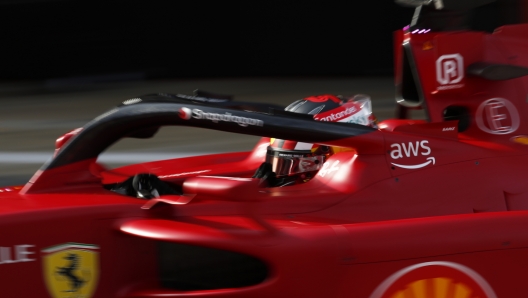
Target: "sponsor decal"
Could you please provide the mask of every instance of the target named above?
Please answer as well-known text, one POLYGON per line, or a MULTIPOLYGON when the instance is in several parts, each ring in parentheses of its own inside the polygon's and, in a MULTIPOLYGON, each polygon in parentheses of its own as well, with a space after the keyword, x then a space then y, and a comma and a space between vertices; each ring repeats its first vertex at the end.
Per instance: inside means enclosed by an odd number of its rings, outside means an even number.
POLYGON ((315 120, 324 121, 336 122, 356 113, 358 110, 356 106, 351 106, 353 107, 349 107, 345 108, 338 112, 334 112, 332 111, 328 116, 326 112, 315 117, 315 120))
POLYGON ((35 258, 32 257, 35 253, 33 250, 36 245, 24 244, 19 245, 15 245, 11 247, 0 247, 0 265, 35 261, 35 258))
POLYGON ((440 56, 436 61, 436 75, 437 81, 441 86, 438 87, 438 90, 444 90, 460 88, 464 86, 464 85, 460 83, 464 77, 464 66, 463 57, 458 53, 456 54, 452 54, 440 56))
POLYGON ((97 245, 76 243, 66 243, 47 248, 42 250, 43 256, 43 270, 45 282, 49 293, 54 298, 66 298, 77 297, 88 298, 92 297, 95 291, 99 275, 99 256, 98 251, 99 247, 97 245))
POLYGON ((438 90, 445 90, 458 89, 464 87, 464 85, 462 84, 456 84, 452 85, 448 85, 442 86, 437 87, 438 90))
MULTIPOLYGON (((430 147, 428 145, 429 142, 426 139, 421 141, 412 142, 404 143, 395 143, 390 145, 391 150, 390 153, 390 157, 393 159, 408 158, 413 157, 426 156, 430 155, 431 151, 430 147)), ((425 162, 418 164, 407 165, 394 163, 391 162, 392 165, 402 168, 409 169, 415 169, 422 168, 430 164, 435 164, 435 157, 427 157, 425 162)))
POLYGON ((205 112, 199 109, 191 109, 184 107, 180 108, 178 115, 181 119, 188 120, 192 118, 197 119, 203 119, 210 120, 215 123, 217 123, 221 121, 226 122, 232 122, 244 127, 250 126, 263 126, 264 121, 257 119, 238 116, 227 113, 222 114, 205 112))
POLYGON ((503 98, 493 98, 487 100, 480 104, 476 112, 476 121, 479 128, 483 131, 488 133, 498 135, 514 133, 519 127, 520 123, 520 118, 516 107, 509 101, 503 98))
POLYGON ((183 107, 179 109, 179 117, 185 120, 189 120, 191 118, 192 112, 189 108, 183 107))
POLYGON ((335 109, 314 116, 315 120, 331 122, 339 122, 352 123, 369 126, 371 123, 369 118, 370 116, 367 108, 361 106, 361 105, 354 102, 349 102, 335 109))
POLYGON ((319 176, 324 177, 328 174, 338 171, 340 167, 338 165, 340 161, 339 160, 335 160, 330 166, 330 162, 328 162, 324 163, 322 168, 321 169, 318 173, 319 176))
POLYGON ((521 136, 515 136, 510 139, 513 142, 525 145, 528 145, 528 136, 524 135, 519 135, 521 136))
POLYGON ((445 127, 441 130, 444 131, 455 131, 456 129, 456 127, 445 127))
POLYGON ((428 262, 416 264, 402 269, 385 279, 374 291, 369 298, 444 298, 448 297, 479 298, 497 298, 492 288, 482 276, 472 269, 466 266, 456 263, 450 262, 439 261, 435 262, 428 262))
POLYGON ((291 158, 303 158, 304 156, 303 154, 299 154, 289 153, 278 152, 278 156, 280 157, 291 158))

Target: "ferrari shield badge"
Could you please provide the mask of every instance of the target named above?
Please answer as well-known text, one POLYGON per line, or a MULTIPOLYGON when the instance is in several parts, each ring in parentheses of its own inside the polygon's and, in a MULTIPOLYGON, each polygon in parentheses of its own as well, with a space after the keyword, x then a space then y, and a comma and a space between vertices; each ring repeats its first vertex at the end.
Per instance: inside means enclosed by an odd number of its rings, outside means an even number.
POLYGON ((54 246, 42 250, 43 256, 43 270, 45 282, 49 293, 54 298, 91 298, 96 288, 99 272, 99 265, 98 246, 89 244, 73 243, 66 243, 54 246))

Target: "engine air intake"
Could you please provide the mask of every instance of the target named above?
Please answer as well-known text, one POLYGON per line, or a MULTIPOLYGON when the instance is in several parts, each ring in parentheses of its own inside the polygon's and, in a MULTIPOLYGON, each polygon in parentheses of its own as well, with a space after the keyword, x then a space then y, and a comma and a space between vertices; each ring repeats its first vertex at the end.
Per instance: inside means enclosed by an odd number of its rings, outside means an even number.
POLYGON ((232 288, 237 288, 255 285, 264 281, 268 275, 268 269, 264 262, 254 257, 229 251, 204 247, 173 243, 161 242, 158 244, 159 254, 159 264, 162 287, 177 290, 193 291, 194 290, 206 290, 232 288))

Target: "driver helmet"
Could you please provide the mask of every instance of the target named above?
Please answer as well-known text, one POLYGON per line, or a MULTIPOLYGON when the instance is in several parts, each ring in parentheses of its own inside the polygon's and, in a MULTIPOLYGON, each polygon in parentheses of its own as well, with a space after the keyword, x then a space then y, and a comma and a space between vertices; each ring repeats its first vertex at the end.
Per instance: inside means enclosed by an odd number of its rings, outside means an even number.
MULTIPOLYGON (((296 176, 306 183, 313 175, 317 171, 321 168, 326 160, 334 153, 345 151, 351 151, 354 149, 299 142, 290 140, 275 139, 271 139, 270 144, 267 149, 266 160, 270 165, 277 178, 291 177, 296 176)), ((315 120, 322 121, 354 123, 374 127, 376 127, 376 120, 372 113, 370 97, 366 95, 359 95, 349 98, 345 98, 335 95, 325 94, 323 95, 311 96, 296 101, 285 108, 285 111, 312 115, 315 120)))

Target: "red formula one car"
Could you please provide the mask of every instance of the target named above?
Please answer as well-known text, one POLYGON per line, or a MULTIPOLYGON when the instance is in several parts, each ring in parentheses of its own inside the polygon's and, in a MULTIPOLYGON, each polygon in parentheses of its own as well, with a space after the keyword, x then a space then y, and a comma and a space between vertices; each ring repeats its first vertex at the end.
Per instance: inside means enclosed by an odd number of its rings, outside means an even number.
MULTIPOLYGON (((438 22, 441 12, 424 5, 419 19, 396 34, 396 81, 399 105, 398 118, 380 122, 377 127, 331 121, 352 113, 352 108, 314 120, 314 113, 266 109, 265 105, 247 104, 201 96, 151 95, 129 100, 58 140, 55 156, 23 187, 0 188, 0 279, 2 297, 368 297, 372 298, 451 297, 467 298, 527 297, 528 239, 528 142, 527 102, 528 78, 528 25, 510 25, 489 33, 423 27, 429 10, 438 22), (192 126, 264 137, 251 152, 222 154, 149 162, 108 170, 96 162, 99 154, 123 137, 149 138, 162 125, 192 126), (295 147, 316 144, 324 153, 317 155, 313 147, 298 154, 285 151, 287 141, 295 147), (428 120, 407 119, 408 110, 424 108, 428 120), (305 167, 311 175, 289 179, 305 167)), ((311 98, 312 102, 331 100, 338 106, 344 104, 327 96, 311 98)), ((445 0, 442 9, 451 8, 445 0)))

